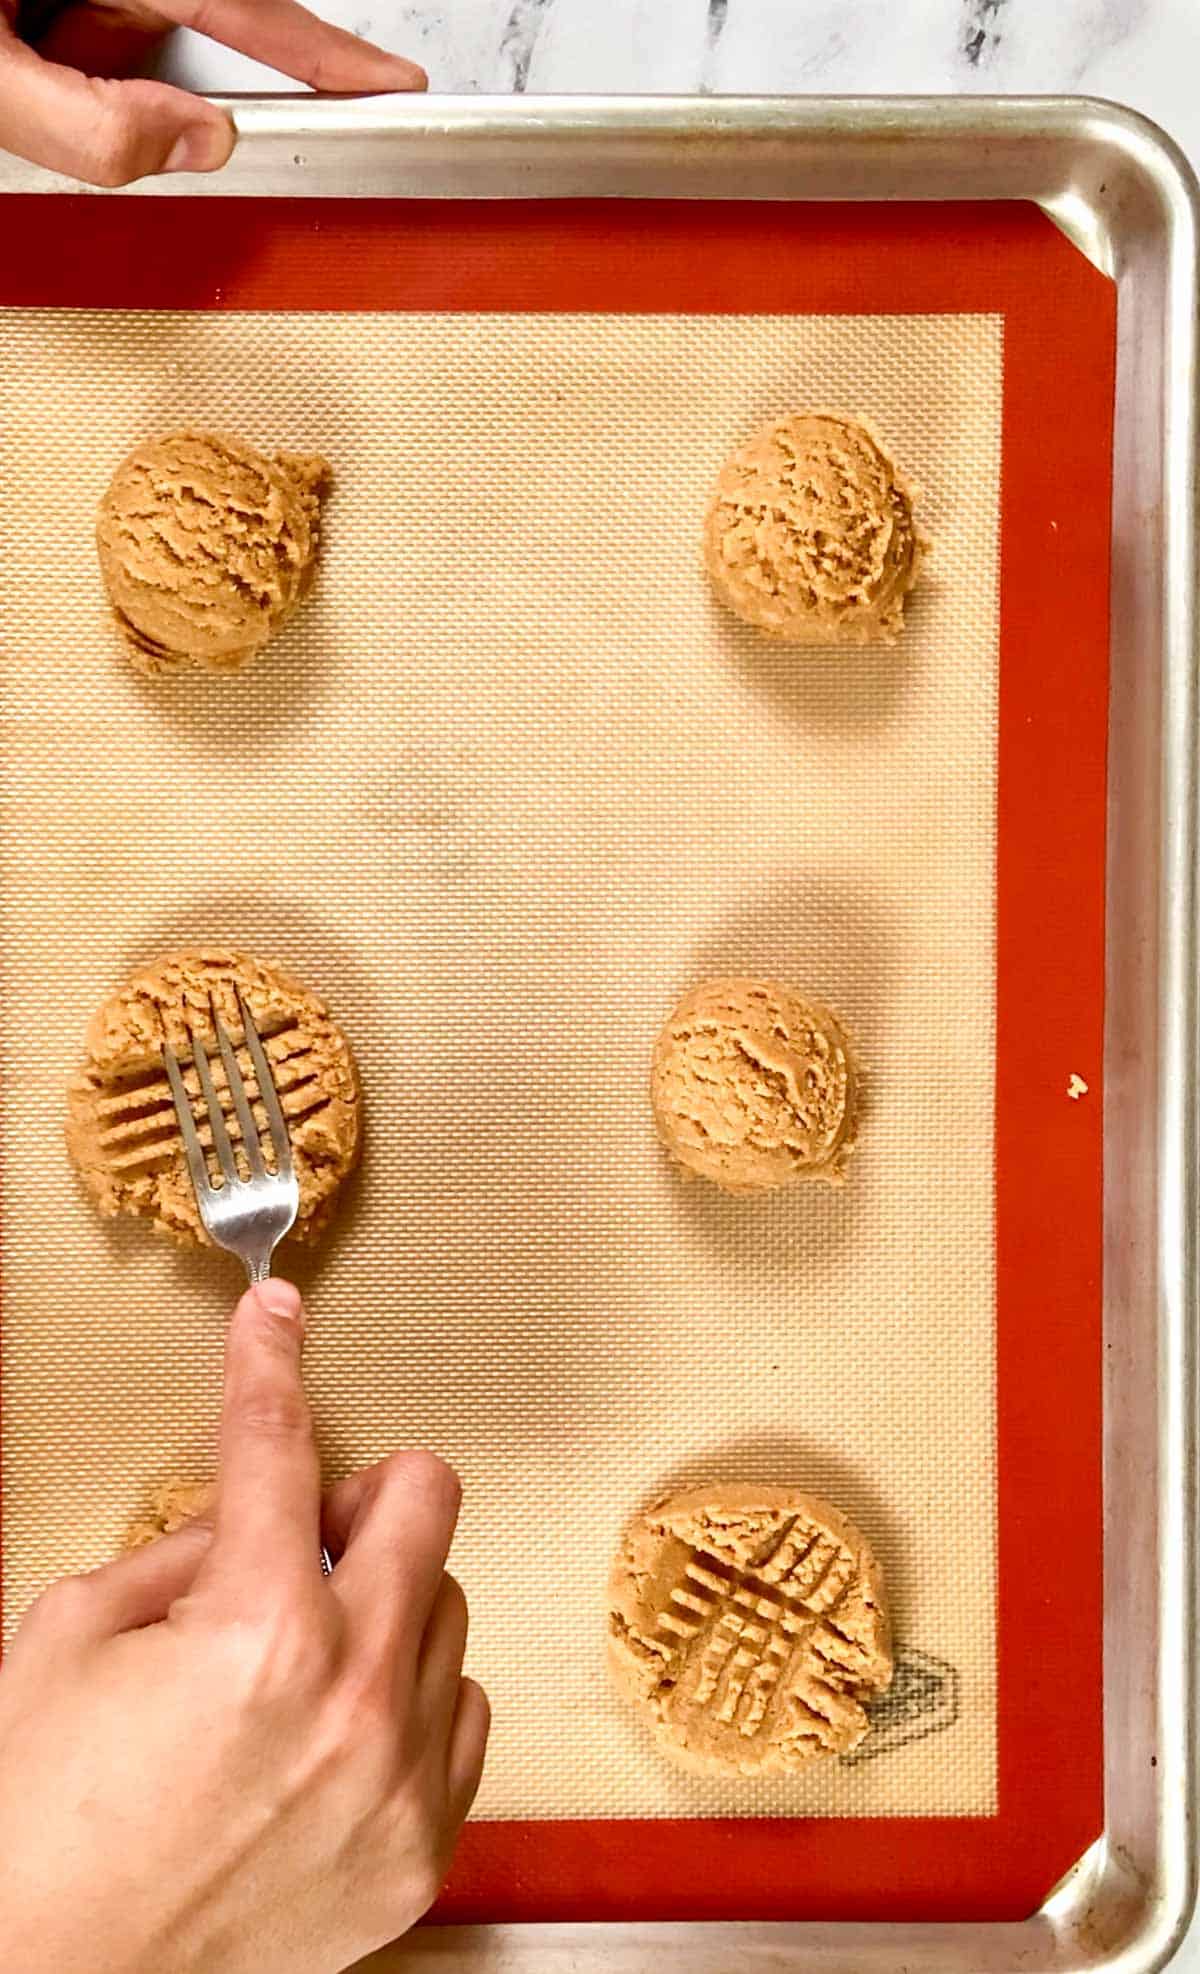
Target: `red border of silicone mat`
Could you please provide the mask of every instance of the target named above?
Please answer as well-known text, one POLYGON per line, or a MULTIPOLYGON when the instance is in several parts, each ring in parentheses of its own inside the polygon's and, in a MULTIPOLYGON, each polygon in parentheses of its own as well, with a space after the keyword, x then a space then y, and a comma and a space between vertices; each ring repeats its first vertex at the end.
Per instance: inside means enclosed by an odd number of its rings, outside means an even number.
POLYGON ((688 312, 1002 312, 1004 320, 998 942, 997 1170, 999 1539, 999 1814, 986 1818, 597 1821, 474 1824, 468 1828, 437 1916, 449 1920, 1024 1918, 1102 1829, 1101 1126, 1109 521, 1116 292, 1033 207, 1015 204, 919 206, 647 203, 425 203, 7 198, 0 305, 278 309, 604 310, 688 312), (1091 1086, 1086 1101, 1067 1100, 1067 1077, 1077 1070, 1091 1086))

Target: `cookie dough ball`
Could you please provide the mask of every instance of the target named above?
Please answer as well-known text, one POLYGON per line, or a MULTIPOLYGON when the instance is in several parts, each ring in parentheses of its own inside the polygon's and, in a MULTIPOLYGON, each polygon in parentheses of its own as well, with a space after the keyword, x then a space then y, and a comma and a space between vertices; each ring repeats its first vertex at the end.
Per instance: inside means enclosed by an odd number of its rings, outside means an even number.
POLYGON ((338 1190, 359 1159, 362 1102, 350 1047, 321 999, 275 968, 233 951, 203 950, 171 954, 140 970, 96 1012, 86 1034, 83 1066, 69 1084, 67 1140, 72 1158, 102 1215, 135 1215, 186 1241, 206 1243, 161 1054, 165 1042, 179 1055, 203 1143, 211 1144, 191 1037, 203 1038, 232 1140, 241 1139, 212 1026, 216 1013, 234 1042, 264 1142, 269 1142, 251 1061, 244 1046, 239 993, 261 1036, 288 1124, 300 1202, 294 1237, 308 1241, 320 1232, 331 1215, 338 1190))
POLYGON ((132 1523, 126 1533, 122 1546, 127 1551, 147 1544, 175 1531, 209 1509, 215 1492, 210 1484, 189 1483, 173 1477, 154 1490, 148 1514, 132 1523))
POLYGON ((145 442, 120 464, 98 510, 97 543, 103 581, 132 661, 143 672, 158 673, 188 662, 220 671, 233 671, 265 646, 292 614, 311 586, 318 554, 321 498, 331 474, 324 458, 280 453, 269 457, 231 437, 190 430, 145 442))
POLYGON ((807 1177, 840 1182, 855 1141, 858 1075, 850 1039, 836 1015, 775 980, 722 979, 701 984, 683 998, 659 1035, 651 1065, 651 1102, 659 1134, 670 1155, 687 1174, 706 1178, 733 1195, 755 1195, 807 1177))
POLYGON ((821 1757, 848 1753, 862 1741, 871 1725, 863 1704, 887 1687, 893 1675, 889 1629, 878 1567, 862 1535, 836 1510, 792 1487, 740 1485, 697 1489, 667 1498, 636 1519, 626 1535, 611 1575, 608 1618, 610 1662, 619 1686, 635 1701, 662 1748, 684 1764, 707 1773, 788 1774, 821 1757))
POLYGON ((914 585, 927 543, 912 518, 913 489, 866 424, 830 415, 802 414, 783 418, 762 428, 727 460, 709 506, 705 526, 705 559, 718 594, 740 619, 784 641, 809 645, 894 643, 903 626, 904 599, 914 585))

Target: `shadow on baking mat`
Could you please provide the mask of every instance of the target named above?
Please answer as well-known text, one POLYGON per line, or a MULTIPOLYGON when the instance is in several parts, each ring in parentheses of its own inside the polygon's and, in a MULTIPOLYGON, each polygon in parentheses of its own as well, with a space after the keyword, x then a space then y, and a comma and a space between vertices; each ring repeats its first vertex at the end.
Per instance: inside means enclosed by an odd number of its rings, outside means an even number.
MULTIPOLYGON (((297 744, 297 736, 331 697, 336 687, 331 605, 320 589, 304 605, 300 619, 284 626, 270 648, 259 652, 236 670, 215 671, 189 666, 155 676, 135 674, 134 685, 149 718, 164 721, 199 747, 233 764, 253 764, 265 755, 280 755, 297 744)), ((113 663, 128 663, 117 651, 113 663)))
POLYGON ((690 1231, 698 1232, 720 1258, 752 1283, 775 1284, 802 1279, 808 1292, 817 1291, 827 1274, 836 1274, 843 1252, 858 1238, 870 1205, 860 1185, 831 1186, 808 1180, 771 1194, 749 1199, 724 1194, 706 1181, 668 1171, 672 1210, 690 1231))
POLYGON ((739 682, 751 688, 784 720, 820 733, 873 732, 887 727, 920 680, 922 649, 919 634, 925 623, 925 598, 917 594, 909 608, 913 630, 897 645, 799 647, 766 636, 753 627, 739 624, 714 598, 710 602, 717 652, 739 682))
POLYGON ((866 883, 861 866, 812 863, 749 887, 735 909, 716 919, 694 949, 691 961, 692 978, 678 982, 680 991, 700 979, 730 975, 783 978, 809 996, 832 1006, 853 1031, 869 1072, 872 1066, 872 1028, 876 1008, 886 1003, 897 982, 895 908, 889 910, 882 888, 866 883))

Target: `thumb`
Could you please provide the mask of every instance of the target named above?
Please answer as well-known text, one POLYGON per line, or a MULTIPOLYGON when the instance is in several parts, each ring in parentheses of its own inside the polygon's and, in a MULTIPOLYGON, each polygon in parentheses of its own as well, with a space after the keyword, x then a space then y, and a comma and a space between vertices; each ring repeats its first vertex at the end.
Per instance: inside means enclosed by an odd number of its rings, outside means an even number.
POLYGON ((171 1606, 189 1590, 206 1554, 212 1531, 207 1519, 193 1519, 172 1533, 121 1556, 93 1573, 97 1628, 109 1634, 133 1629, 164 1620, 171 1606))
POLYGON ((86 76, 71 68, 44 60, 21 43, 6 36, 0 43, 0 148, 55 171, 99 187, 118 187, 161 172, 215 170, 227 162, 237 140, 232 120, 214 105, 170 85, 142 79, 116 80, 86 76))
POLYGON ((163 1621, 174 1603, 190 1591, 207 1553, 212 1528, 199 1518, 82 1576, 65 1578, 52 1585, 34 1604, 12 1642, 11 1657, 61 1651, 73 1652, 116 1634, 163 1621))

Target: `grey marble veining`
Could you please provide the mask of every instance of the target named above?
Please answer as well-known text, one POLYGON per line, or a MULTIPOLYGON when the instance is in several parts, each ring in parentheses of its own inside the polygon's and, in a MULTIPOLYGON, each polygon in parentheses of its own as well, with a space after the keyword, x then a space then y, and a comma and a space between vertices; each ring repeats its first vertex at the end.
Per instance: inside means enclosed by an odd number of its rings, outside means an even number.
MULTIPOLYGON (((318 12, 424 63, 435 91, 881 91, 1077 91, 1121 97, 1200 140, 1200 113, 1193 102, 1200 63, 1200 9, 1194 0, 318 0, 318 12)), ((166 74, 205 89, 272 88, 270 73, 188 33, 178 37, 166 59, 166 74)))
MULTIPOLYGON (((1150 114, 1200 157, 1200 0, 317 0, 317 11, 426 65, 434 91, 789 93, 1082 92, 1119 98, 1150 114)), ((191 34, 180 34, 164 58, 163 71, 173 79, 213 91, 280 87, 273 74, 191 34)))

